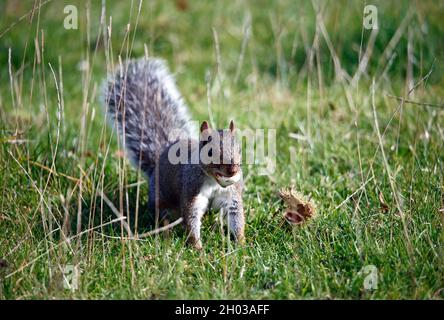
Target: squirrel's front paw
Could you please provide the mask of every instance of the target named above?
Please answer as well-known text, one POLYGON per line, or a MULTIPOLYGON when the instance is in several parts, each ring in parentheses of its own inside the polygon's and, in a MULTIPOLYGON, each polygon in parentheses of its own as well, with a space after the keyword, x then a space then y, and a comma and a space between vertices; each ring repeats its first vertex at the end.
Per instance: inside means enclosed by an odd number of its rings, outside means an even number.
POLYGON ((235 241, 240 245, 244 245, 245 243, 245 239, 244 235, 237 235, 239 236, 235 236, 235 241))
POLYGON ((187 239, 188 244, 194 248, 194 249, 198 250, 202 250, 202 244, 201 240, 197 240, 197 239, 191 236, 187 239))
POLYGON ((202 245, 201 241, 188 241, 189 245, 190 245, 195 249, 200 251, 203 248, 202 245))
POLYGON ((199 251, 203 249, 201 241, 199 241, 193 244, 194 249, 199 250, 199 251))

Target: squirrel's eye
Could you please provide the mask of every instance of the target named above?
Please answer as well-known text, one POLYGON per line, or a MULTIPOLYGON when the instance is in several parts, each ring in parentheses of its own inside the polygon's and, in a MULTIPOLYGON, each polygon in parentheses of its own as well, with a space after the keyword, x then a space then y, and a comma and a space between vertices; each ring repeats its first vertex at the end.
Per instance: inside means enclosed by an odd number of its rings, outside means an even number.
POLYGON ((207 140, 203 140, 203 146, 207 145, 209 143, 212 141, 212 137, 208 137, 208 139, 207 140))

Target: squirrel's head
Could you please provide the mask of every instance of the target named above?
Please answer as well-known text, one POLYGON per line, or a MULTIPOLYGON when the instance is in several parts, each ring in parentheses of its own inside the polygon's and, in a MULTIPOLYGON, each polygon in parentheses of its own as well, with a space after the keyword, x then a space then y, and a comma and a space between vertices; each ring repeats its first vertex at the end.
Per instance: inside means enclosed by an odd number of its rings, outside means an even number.
POLYGON ((241 159, 240 147, 235 136, 235 129, 234 122, 230 120, 229 128, 220 130, 211 129, 207 121, 205 121, 201 124, 200 131, 199 147, 200 153, 200 162, 203 169, 219 183, 223 188, 239 181, 241 177, 241 169, 240 165, 241 159))

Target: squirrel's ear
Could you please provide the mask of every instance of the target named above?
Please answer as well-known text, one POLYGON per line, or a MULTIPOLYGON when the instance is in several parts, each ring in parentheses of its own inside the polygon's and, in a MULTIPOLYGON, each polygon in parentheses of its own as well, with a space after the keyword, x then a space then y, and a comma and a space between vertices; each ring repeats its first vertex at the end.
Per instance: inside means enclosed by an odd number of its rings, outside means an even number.
POLYGON ((234 123, 233 119, 232 121, 231 119, 229 126, 230 131, 233 132, 235 128, 234 123))
POLYGON ((201 133, 209 129, 209 125, 207 121, 203 121, 201 125, 200 130, 201 133))

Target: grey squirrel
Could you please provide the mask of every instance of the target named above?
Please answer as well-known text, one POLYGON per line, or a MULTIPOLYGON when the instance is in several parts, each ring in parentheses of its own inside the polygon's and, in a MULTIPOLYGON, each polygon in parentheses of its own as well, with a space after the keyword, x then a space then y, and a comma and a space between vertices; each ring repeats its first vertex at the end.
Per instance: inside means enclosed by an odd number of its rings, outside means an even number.
POLYGON ((222 211, 227 218, 230 231, 237 241, 244 242, 244 229, 245 221, 242 198, 243 188, 240 148, 235 136, 234 121, 230 122, 228 129, 220 130, 211 129, 207 121, 203 122, 200 127, 199 139, 193 139, 191 122, 188 109, 177 89, 173 78, 163 60, 152 58, 143 58, 127 61, 108 79, 105 91, 105 103, 110 120, 116 125, 130 159, 149 179, 149 209, 152 213, 157 209, 162 219, 173 213, 180 213, 187 233, 187 241, 197 249, 202 249, 200 229, 202 216, 210 208, 222 211), (180 156, 186 156, 186 160, 197 159, 197 161, 171 161, 178 157, 177 151, 186 150, 180 156))

